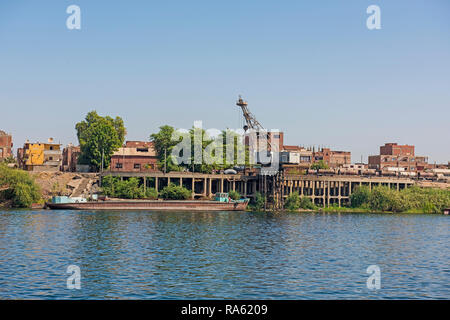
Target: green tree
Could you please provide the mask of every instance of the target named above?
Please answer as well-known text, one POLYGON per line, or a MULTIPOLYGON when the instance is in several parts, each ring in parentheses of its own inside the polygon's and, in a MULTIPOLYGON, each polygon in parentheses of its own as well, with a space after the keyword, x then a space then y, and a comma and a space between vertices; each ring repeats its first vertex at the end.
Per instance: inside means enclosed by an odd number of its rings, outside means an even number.
MULTIPOLYGON (((200 133, 195 131, 200 129, 192 128, 189 131, 191 139, 191 157, 190 161, 191 165, 186 166, 190 171, 194 170, 194 172, 207 173, 212 173, 213 170, 217 170, 221 165, 221 163, 216 162, 210 163, 212 164, 205 163, 203 155, 206 153, 205 149, 213 143, 218 143, 218 140, 215 141, 209 137, 205 130, 201 129, 200 133), (201 135, 201 163, 195 163, 195 134, 201 135)), ((213 154, 211 156, 215 157, 217 155, 213 154)))
POLYGON ((33 204, 41 200, 41 194, 38 186, 30 175, 25 171, 17 169, 12 169, 3 164, 0 164, 0 201, 12 201, 12 205, 15 207, 29 207, 33 204))
POLYGON ((243 143, 243 138, 241 135, 234 131, 227 129, 228 130, 223 130, 218 139, 222 143, 223 147, 223 160, 221 164, 223 169, 231 168, 238 165, 244 165, 248 168, 250 166, 249 147, 243 143))
POLYGON ((101 167, 103 159, 104 168, 109 168, 111 155, 123 145, 126 133, 123 120, 118 116, 114 119, 108 116, 103 117, 98 115, 96 111, 90 111, 84 120, 76 124, 77 135, 81 150, 79 161, 79 163, 90 165, 98 171, 101 167))
POLYGON ((175 132, 174 128, 168 125, 164 125, 159 128, 159 132, 150 135, 150 141, 152 141, 158 157, 158 166, 160 170, 164 170, 165 167, 167 172, 174 171, 181 171, 181 166, 176 164, 173 160, 171 154, 173 149, 182 139, 173 140, 173 136, 175 132))
POLYGON ((368 202, 370 198, 371 193, 369 187, 365 186, 358 186, 355 190, 351 195, 350 197, 351 207, 356 208, 360 208, 368 204, 368 202))
POLYGON ((325 160, 320 160, 314 163, 310 166, 310 169, 314 170, 325 169, 329 169, 329 166, 323 161, 325 160))

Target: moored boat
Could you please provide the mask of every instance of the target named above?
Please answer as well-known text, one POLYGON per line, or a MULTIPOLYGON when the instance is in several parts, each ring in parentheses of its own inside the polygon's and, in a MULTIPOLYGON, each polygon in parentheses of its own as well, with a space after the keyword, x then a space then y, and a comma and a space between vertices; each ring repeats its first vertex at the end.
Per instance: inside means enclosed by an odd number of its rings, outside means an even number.
POLYGON ((450 215, 450 208, 446 208, 448 209, 444 209, 443 214, 448 215, 450 215))
POLYGON ((62 202, 60 198, 56 199, 52 199, 52 201, 46 204, 47 208, 55 210, 153 210, 182 211, 244 211, 247 207, 250 199, 231 200, 226 193, 221 193, 219 197, 217 193, 215 199, 206 201, 198 200, 109 200, 87 201, 71 201, 66 199, 62 202))

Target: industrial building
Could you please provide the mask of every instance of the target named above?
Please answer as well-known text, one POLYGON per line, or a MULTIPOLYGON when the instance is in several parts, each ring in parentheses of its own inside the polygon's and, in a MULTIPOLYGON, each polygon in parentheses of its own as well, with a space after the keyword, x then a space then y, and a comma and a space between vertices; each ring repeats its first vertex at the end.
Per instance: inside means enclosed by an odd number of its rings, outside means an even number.
POLYGON ((415 146, 411 145, 399 145, 396 143, 385 143, 385 146, 380 146, 380 154, 369 156, 368 162, 369 166, 369 169, 375 169, 380 171, 403 172, 416 172, 423 171, 432 167, 432 166, 428 164, 428 157, 415 155, 415 146))

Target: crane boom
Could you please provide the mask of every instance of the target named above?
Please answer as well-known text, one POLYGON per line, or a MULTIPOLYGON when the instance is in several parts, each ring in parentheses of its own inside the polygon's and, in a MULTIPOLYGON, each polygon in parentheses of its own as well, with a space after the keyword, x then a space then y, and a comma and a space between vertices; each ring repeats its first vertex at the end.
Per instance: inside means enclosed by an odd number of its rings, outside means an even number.
POLYGON ((241 96, 239 96, 239 99, 236 104, 237 106, 241 107, 246 123, 246 126, 244 126, 244 130, 246 131, 249 129, 260 130, 264 130, 264 128, 249 110, 248 108, 248 104, 247 102, 243 100, 241 96))
POLYGON ((257 142, 258 146, 257 148, 259 151, 261 147, 261 143, 265 143, 269 150, 273 151, 272 143, 270 142, 269 135, 267 131, 249 110, 247 102, 243 100, 240 95, 236 105, 241 107, 246 124, 243 128, 246 133, 248 129, 255 131, 257 136, 257 142))

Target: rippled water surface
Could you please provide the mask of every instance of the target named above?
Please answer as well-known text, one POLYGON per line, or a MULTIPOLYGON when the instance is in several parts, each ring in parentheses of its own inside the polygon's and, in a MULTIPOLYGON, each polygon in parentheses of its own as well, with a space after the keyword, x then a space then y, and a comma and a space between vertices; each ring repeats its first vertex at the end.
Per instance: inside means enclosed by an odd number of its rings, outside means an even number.
POLYGON ((450 259, 449 255, 450 217, 442 215, 321 214, 273 214, 234 212, 176 213, 132 211, 94 212, 64 211, 2 211, 0 215, 0 298, 49 299, 59 298, 94 299, 190 299, 232 298, 239 299, 363 299, 398 298, 403 299, 450 298, 450 259), (367 266, 376 264, 381 268, 381 290, 367 290, 367 266), (78 265, 81 270, 81 290, 67 290, 68 265, 78 265))

